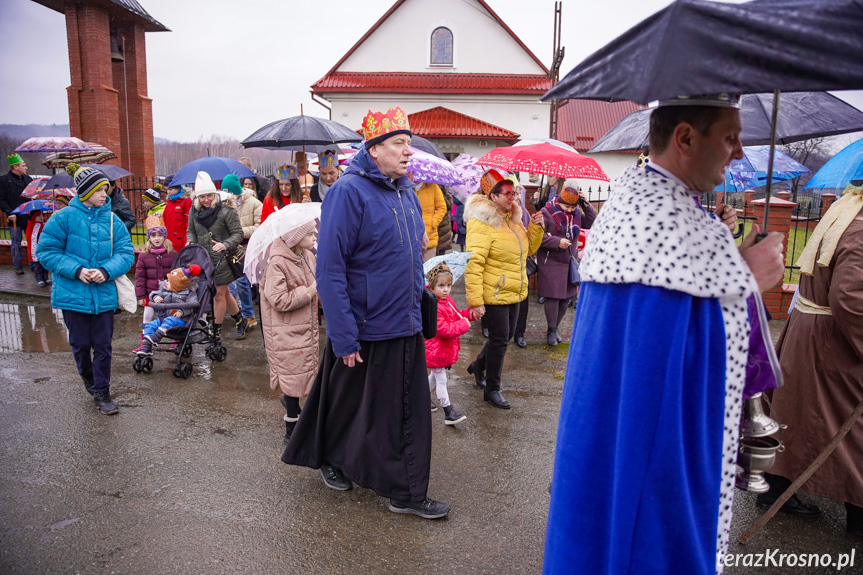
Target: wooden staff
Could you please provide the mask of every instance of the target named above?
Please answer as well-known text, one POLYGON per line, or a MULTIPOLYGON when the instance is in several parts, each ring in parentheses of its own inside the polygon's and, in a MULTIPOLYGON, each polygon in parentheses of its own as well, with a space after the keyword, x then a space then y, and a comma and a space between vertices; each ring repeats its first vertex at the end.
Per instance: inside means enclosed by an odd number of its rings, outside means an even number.
POLYGON ((863 401, 861 401, 830 442, 811 464, 785 491, 750 529, 737 538, 741 544, 746 543, 754 534, 758 532, 799 489, 820 467, 847 434, 863 413, 863 401))

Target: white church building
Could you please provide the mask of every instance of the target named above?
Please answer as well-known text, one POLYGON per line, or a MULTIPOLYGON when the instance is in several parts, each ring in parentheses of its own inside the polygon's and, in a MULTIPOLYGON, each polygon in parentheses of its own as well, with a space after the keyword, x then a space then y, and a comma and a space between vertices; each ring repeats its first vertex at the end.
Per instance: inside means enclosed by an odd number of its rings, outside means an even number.
MULTIPOLYGON (((357 130, 368 110, 385 110, 391 106, 400 105, 408 115, 412 132, 433 141, 447 154, 467 153, 479 157, 498 146, 510 145, 521 139, 549 136, 551 105, 538 100, 552 85, 548 68, 500 18, 485 0, 398 0, 324 76, 312 85, 312 97, 330 108, 330 118, 357 130)), ((569 101, 560 111, 558 138, 583 151, 637 105, 629 103, 615 104, 590 103, 591 118, 579 118, 582 101, 569 101)), ((612 178, 635 159, 627 155, 603 154, 596 158, 612 178)))

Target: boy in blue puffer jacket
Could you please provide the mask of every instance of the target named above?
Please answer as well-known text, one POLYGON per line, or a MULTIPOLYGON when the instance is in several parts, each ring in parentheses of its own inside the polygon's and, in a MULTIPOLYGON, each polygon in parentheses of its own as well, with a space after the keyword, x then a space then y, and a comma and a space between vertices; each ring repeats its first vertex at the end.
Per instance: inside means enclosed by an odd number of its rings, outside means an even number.
POLYGON ((134 263, 134 251, 130 235, 122 220, 113 216, 107 192, 109 182, 101 173, 91 168, 83 168, 71 163, 66 169, 74 178, 77 195, 70 202, 68 207, 58 211, 47 221, 37 249, 37 257, 44 267, 55 275, 52 290, 52 307, 62 310, 77 368, 87 390, 93 397, 95 405, 103 414, 112 415, 119 411, 109 394, 114 311, 119 303, 114 279, 128 272, 134 263))

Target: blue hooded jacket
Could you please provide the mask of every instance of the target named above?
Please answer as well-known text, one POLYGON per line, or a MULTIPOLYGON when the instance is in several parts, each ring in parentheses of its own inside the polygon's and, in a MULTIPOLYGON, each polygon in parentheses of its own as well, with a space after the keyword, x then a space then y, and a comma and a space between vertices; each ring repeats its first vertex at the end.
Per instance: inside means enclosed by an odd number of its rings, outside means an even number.
POLYGON ((422 330, 420 305, 424 283, 422 267, 422 239, 425 230, 419 201, 413 189, 413 183, 405 176, 393 181, 382 173, 366 150, 362 149, 354 158, 345 174, 335 182, 324 198, 318 247, 316 281, 327 322, 326 331, 336 355, 342 357, 360 350, 359 341, 378 341, 414 335, 422 330))
POLYGON ((68 207, 58 211, 48 219, 37 246, 37 256, 41 264, 54 274, 52 289, 52 308, 95 314, 116 310, 118 301, 114 279, 128 272, 134 263, 134 250, 130 235, 123 221, 117 216, 113 216, 113 256, 111 242, 111 210, 110 197, 102 207, 88 207, 76 196, 70 202, 68 207), (108 274, 107 282, 99 283, 84 283, 75 277, 81 267, 101 269, 108 274))

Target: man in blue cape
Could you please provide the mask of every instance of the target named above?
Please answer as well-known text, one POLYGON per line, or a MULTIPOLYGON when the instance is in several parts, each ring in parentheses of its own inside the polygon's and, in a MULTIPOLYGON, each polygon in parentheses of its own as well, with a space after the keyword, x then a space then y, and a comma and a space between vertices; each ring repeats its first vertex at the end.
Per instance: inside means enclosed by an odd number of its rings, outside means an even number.
POLYGON ((647 167, 629 167, 619 178, 592 229, 581 268, 582 283, 562 399, 546 541, 544 573, 677 573, 698 574, 722 571, 716 557, 727 547, 732 505, 739 420, 750 332, 746 297, 775 285, 784 273, 780 234, 774 233, 755 244, 758 225, 738 249, 729 230, 737 216, 723 205, 715 215, 703 210, 698 197, 723 182, 726 165, 742 156, 738 96, 724 94, 700 97, 683 97, 661 103, 651 116, 650 139, 651 160, 647 167))

